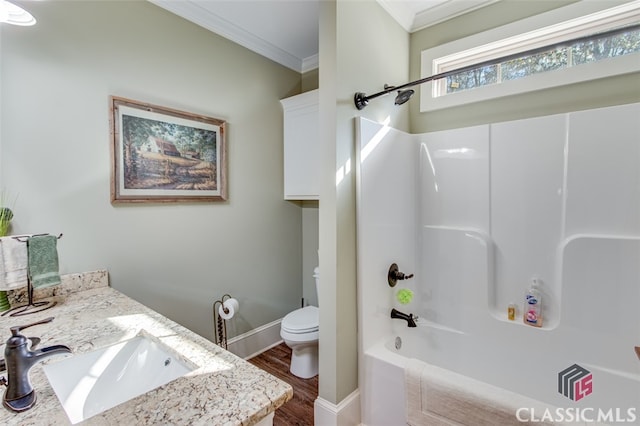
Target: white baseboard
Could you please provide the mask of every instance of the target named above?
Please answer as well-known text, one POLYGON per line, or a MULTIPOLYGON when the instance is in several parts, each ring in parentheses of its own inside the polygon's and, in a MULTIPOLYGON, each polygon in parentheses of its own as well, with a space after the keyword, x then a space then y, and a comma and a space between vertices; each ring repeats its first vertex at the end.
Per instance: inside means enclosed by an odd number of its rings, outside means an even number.
POLYGON ((359 390, 357 389, 339 403, 337 405, 329 402, 320 397, 315 400, 314 407, 314 424, 317 426, 352 426, 359 425, 361 417, 360 412, 360 399, 359 390))
POLYGON ((281 343, 282 339, 280 335, 281 319, 279 319, 250 331, 229 339, 227 343, 228 350, 238 356, 244 359, 249 359, 281 343))

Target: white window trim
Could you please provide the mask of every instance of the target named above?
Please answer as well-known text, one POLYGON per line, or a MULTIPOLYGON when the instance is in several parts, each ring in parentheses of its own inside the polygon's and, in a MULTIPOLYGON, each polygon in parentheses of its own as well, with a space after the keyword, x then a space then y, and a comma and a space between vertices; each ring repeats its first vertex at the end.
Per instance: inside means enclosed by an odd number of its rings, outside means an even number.
MULTIPOLYGON (((635 22, 640 21, 640 0, 624 3, 612 8, 610 2, 584 0, 577 3, 423 51, 421 57, 421 78, 475 63, 497 58, 509 54, 534 48, 635 22)), ((524 78, 436 97, 439 87, 443 87, 443 79, 422 84, 420 110, 424 112, 560 86, 610 76, 640 71, 640 52, 578 66, 534 75, 524 78)))

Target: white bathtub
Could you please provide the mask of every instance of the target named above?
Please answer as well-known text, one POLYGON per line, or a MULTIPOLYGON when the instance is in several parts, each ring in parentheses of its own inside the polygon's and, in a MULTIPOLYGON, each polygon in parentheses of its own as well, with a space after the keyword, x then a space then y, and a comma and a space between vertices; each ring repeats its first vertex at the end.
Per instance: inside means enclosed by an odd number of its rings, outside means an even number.
POLYGON ((640 103, 418 135, 409 134, 359 118, 358 129, 360 147, 356 170, 358 195, 358 305, 362 420, 365 425, 395 426, 405 424, 404 369, 411 358, 563 410, 582 410, 577 423, 630 424, 640 426, 640 363, 633 349, 640 344, 640 323, 637 306, 640 297, 640 187, 637 183, 640 166, 637 119, 640 103), (522 324, 522 298, 533 276, 543 281, 543 328, 522 324), (579 398, 565 395, 564 371, 577 365, 587 388, 590 373, 591 391, 578 392, 579 398), (387 275, 390 264, 397 263, 402 272, 416 275, 390 289, 387 275), (408 328, 406 322, 389 318, 393 308, 421 316, 417 328, 408 328), (395 296, 399 287, 411 289, 416 297, 407 305, 399 305, 395 296), (519 307, 516 321, 507 320, 507 306, 513 302, 519 307), (398 351, 393 344, 398 335, 404 344, 398 351))
POLYGON ((497 352, 485 351, 474 363, 463 352, 473 353, 473 344, 467 346, 473 339, 468 335, 440 327, 436 324, 418 320, 418 328, 411 329, 401 325, 392 327, 395 335, 381 340, 364 352, 361 362, 361 379, 362 425, 367 426, 400 426, 406 424, 406 405, 404 375, 409 359, 418 359, 515 394, 524 401, 517 415, 524 420, 542 421, 545 414, 556 424, 581 424, 640 425, 640 374, 630 373, 584 362, 579 364, 593 375, 593 392, 580 401, 573 401, 558 392, 557 384, 559 369, 549 360, 557 358, 552 352, 547 360, 540 359, 537 368, 528 368, 524 359, 510 359, 514 354, 508 350, 502 357, 497 352), (481 361, 485 357, 492 358, 492 363, 481 361), (448 353, 447 347, 457 349, 448 353), (545 413, 541 406, 548 409, 550 413, 545 413), (474 368, 466 368, 470 363, 474 368))
POLYGON ((361 395, 362 426, 398 426, 406 424, 405 408, 404 367, 407 358, 392 351, 386 347, 385 342, 380 342, 379 344, 369 349, 361 359, 363 375, 360 386, 361 395))

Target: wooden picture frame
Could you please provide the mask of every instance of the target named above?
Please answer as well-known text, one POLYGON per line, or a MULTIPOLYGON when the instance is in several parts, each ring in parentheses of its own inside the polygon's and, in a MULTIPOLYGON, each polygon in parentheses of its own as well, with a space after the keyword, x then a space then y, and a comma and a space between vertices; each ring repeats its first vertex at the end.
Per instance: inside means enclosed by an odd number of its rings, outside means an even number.
POLYGON ((111 203, 213 202, 227 200, 227 173, 226 121, 114 96, 110 96, 111 168, 111 203))

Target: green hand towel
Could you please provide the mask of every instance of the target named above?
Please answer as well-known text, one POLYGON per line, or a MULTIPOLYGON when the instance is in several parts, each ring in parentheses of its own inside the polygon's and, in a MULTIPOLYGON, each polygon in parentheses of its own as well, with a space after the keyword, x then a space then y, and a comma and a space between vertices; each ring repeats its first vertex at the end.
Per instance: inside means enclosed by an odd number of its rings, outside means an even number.
POLYGON ((27 240, 28 256, 28 272, 31 279, 33 288, 42 288, 60 284, 59 268, 57 248, 57 237, 53 235, 32 236, 27 240))

